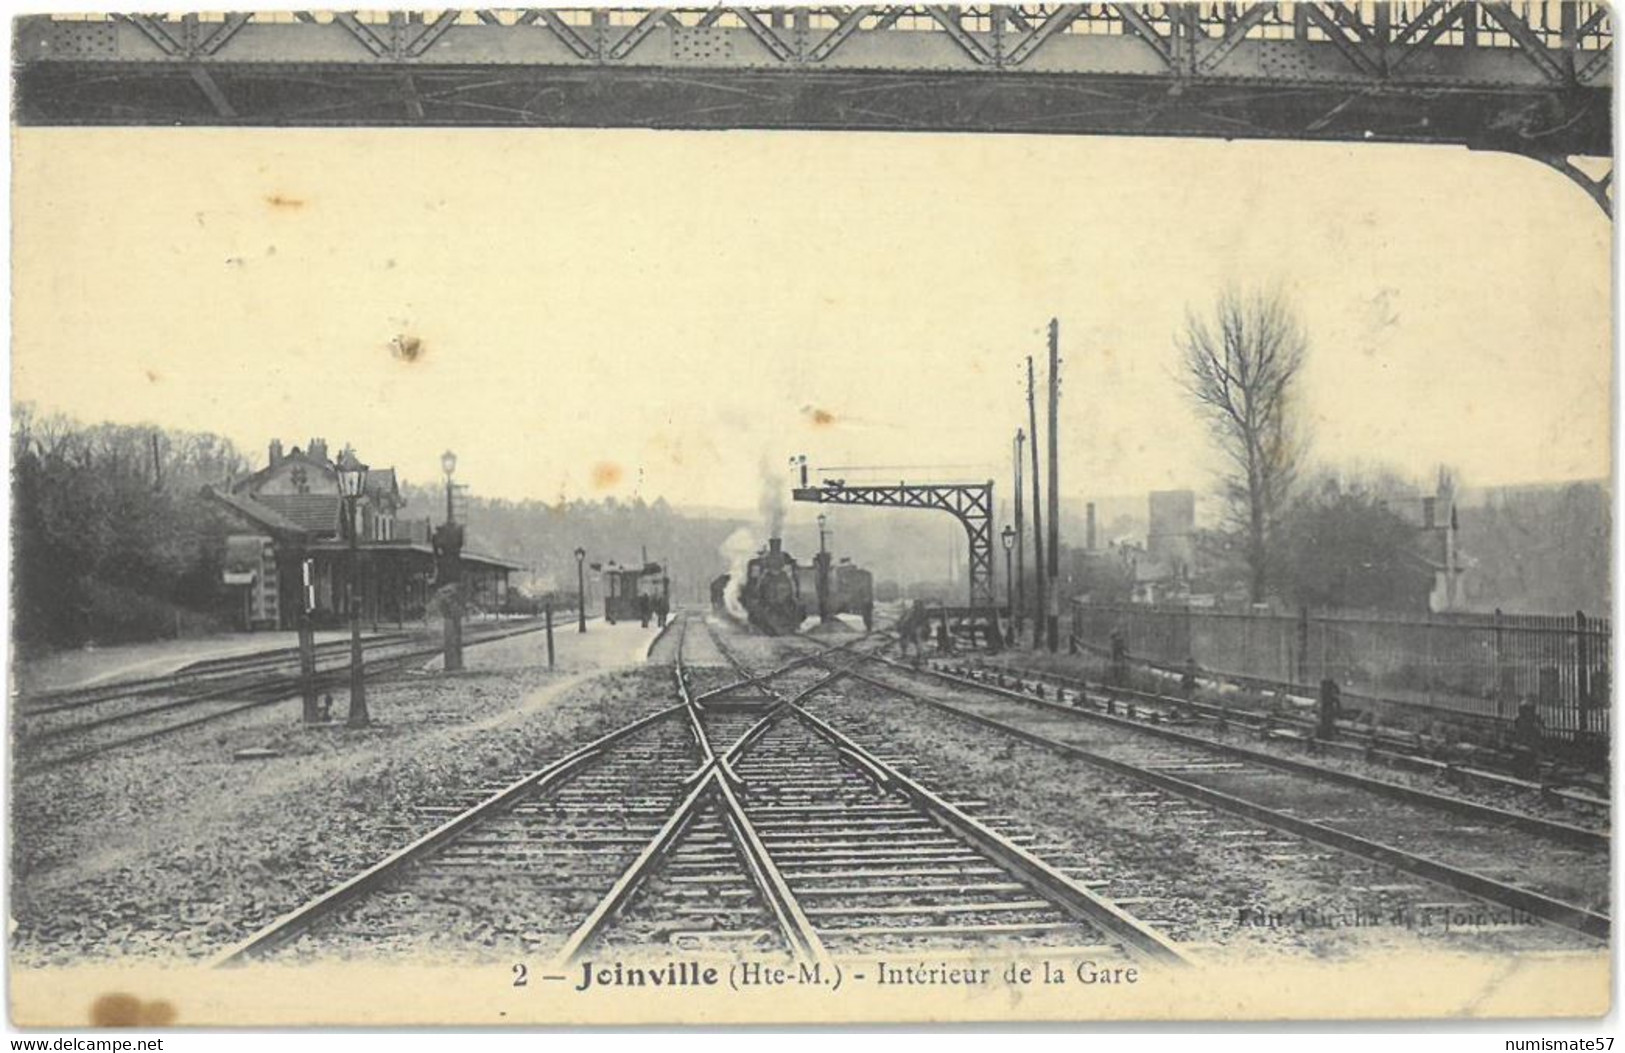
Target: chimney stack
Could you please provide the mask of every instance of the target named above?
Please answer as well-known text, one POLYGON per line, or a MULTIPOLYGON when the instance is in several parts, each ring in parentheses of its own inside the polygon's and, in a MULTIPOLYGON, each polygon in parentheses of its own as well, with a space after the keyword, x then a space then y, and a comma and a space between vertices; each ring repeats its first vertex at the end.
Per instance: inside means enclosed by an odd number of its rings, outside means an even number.
POLYGON ((327 443, 325 438, 311 438, 307 448, 308 455, 314 460, 319 462, 328 460, 327 443))
POLYGON ((1087 502, 1086 507, 1086 551, 1093 552, 1096 548, 1096 506, 1094 502, 1087 502))
POLYGON ((268 463, 269 467, 276 467, 283 460, 283 447, 280 439, 272 439, 269 444, 268 457, 268 463))
POLYGON ((1436 525, 1436 497, 1424 497, 1422 502, 1423 506, 1423 526, 1427 529, 1433 529, 1436 525))

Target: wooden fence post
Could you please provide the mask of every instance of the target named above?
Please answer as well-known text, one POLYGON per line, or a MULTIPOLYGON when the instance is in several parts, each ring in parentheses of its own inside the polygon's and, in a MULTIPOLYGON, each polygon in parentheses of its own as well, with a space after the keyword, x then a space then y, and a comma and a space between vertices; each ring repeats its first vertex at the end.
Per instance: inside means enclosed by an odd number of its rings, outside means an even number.
MULTIPOLYGON (((1300 605, 1297 629, 1297 664, 1296 677, 1299 684, 1306 685, 1311 683, 1309 672, 1309 618, 1307 605, 1300 605)), ((1321 677, 1325 676, 1324 669, 1321 677)))
POLYGON ((553 616, 551 599, 548 599, 544 606, 548 663, 548 669, 553 669, 555 665, 555 654, 553 624, 553 616))
POLYGON ((1590 734, 1591 729, 1590 712, 1591 706, 1588 629, 1586 617, 1582 611, 1576 611, 1575 617, 1576 663, 1576 674, 1575 678, 1578 713, 1578 733, 1582 739, 1590 734))

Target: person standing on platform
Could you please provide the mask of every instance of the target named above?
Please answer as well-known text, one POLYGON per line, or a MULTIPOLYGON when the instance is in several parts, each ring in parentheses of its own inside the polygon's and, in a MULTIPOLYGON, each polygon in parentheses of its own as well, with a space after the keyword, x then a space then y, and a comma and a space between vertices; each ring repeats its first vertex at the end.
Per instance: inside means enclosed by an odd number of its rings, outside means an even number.
POLYGON ((1110 674, 1113 685, 1120 687, 1126 686, 1128 675, 1128 654, 1126 641, 1121 631, 1113 630, 1110 637, 1110 674))
POLYGON ((1323 740, 1331 740, 1337 737, 1336 721, 1341 717, 1340 689, 1336 681, 1330 678, 1324 678, 1320 684, 1316 737, 1323 740))
POLYGON ((1533 701, 1526 699, 1520 704, 1518 715, 1513 723, 1512 745, 1514 774, 1527 779, 1537 779, 1544 748, 1544 725, 1533 701))

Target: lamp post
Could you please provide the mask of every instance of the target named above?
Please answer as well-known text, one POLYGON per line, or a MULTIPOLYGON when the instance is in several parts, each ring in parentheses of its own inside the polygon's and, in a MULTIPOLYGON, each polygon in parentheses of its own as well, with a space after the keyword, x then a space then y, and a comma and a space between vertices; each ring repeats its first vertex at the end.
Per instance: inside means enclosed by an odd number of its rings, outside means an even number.
POLYGON ((461 638, 460 554, 463 543, 463 528, 455 522, 453 477, 457 463, 457 455, 448 449, 441 457, 441 465, 446 481, 446 520, 436 532, 435 548, 440 560, 438 579, 442 587, 444 668, 448 673, 463 669, 461 638))
POLYGON ((454 488, 452 480, 457 462, 457 456, 453 451, 447 450, 442 454, 441 464, 446 481, 446 523, 455 523, 454 506, 454 488))
POLYGON ((577 547, 574 551, 578 572, 578 633, 586 633, 584 571, 584 561, 586 553, 583 548, 577 547))
POLYGON ((1013 593, 1014 587, 1014 581, 1012 573, 1012 554, 1017 536, 1016 532, 1013 526, 1007 524, 1000 534, 1006 556, 1007 604, 1012 620, 1015 615, 1015 609, 1013 593))
POLYGON ((335 466, 345 511, 346 528, 349 536, 346 596, 351 632, 350 696, 347 725, 353 728, 366 727, 370 722, 365 693, 357 583, 359 575, 359 540, 360 526, 357 513, 360 497, 364 488, 368 467, 357 458, 353 450, 347 445, 335 466))

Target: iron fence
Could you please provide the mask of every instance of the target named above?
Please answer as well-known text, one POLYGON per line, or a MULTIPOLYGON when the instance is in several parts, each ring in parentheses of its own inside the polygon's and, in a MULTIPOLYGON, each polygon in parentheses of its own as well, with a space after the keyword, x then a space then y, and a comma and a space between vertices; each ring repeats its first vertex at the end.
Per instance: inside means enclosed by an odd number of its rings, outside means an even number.
POLYGON ((1398 705, 1449 711, 1505 721, 1512 721, 1522 700, 1533 700, 1549 734, 1565 740, 1608 736, 1611 701, 1611 620, 1587 615, 1471 614, 1404 615, 1385 613, 1301 610, 1296 613, 1073 601, 1072 634, 1088 647, 1109 650, 1112 634, 1120 632, 1131 657, 1176 668, 1191 660, 1208 673, 1285 685, 1312 697, 1321 679, 1334 679, 1345 693, 1398 705))

